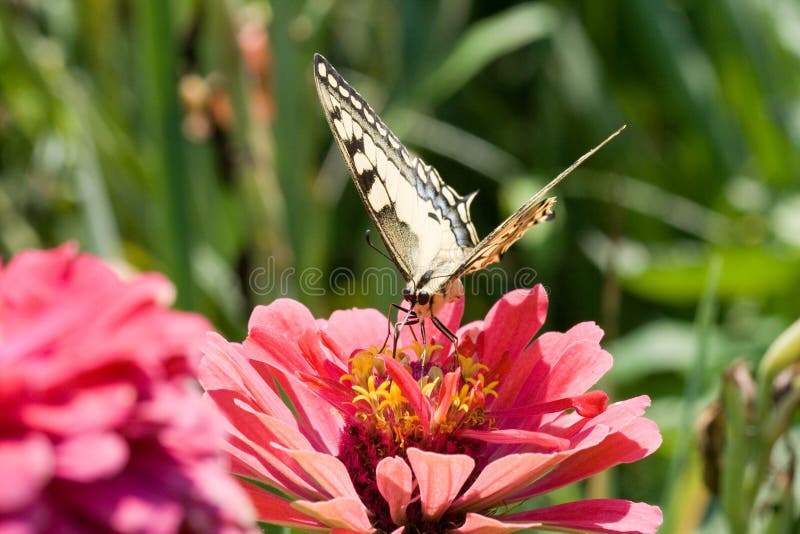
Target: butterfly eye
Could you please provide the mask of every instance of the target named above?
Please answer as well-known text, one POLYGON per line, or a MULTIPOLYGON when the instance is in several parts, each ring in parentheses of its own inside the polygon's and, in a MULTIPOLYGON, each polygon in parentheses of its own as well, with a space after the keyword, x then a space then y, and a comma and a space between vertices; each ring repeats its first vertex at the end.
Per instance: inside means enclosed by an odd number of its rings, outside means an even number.
POLYGON ((408 288, 404 288, 402 293, 403 295, 403 299, 407 301, 410 301, 411 299, 411 290, 408 288))
POLYGON ((424 290, 419 292, 418 297, 418 304, 425 306, 429 301, 430 299, 430 295, 426 290, 425 292, 424 290))

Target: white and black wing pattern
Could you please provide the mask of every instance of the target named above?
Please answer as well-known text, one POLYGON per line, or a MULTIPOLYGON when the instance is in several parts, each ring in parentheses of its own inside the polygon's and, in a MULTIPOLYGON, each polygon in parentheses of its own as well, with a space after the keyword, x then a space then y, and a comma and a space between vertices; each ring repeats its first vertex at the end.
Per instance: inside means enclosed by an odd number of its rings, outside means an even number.
POLYGON ((598 145, 582 156, 539 191, 479 243, 475 247, 458 267, 454 269, 448 281, 478 271, 495 262, 499 261, 504 253, 531 227, 539 223, 552 219, 554 215, 552 208, 556 201, 555 197, 544 198, 548 192, 575 169, 622 131, 626 126, 622 126, 598 145))
POLYGON ((461 263, 478 241, 477 235, 468 209, 475 193, 463 197, 443 182, 437 171, 407 150, 360 95, 343 79, 324 57, 316 53, 314 60, 314 77, 319 97, 329 125, 353 177, 356 188, 386 247, 406 281, 415 280, 432 269, 443 278, 447 278, 455 267, 461 263))

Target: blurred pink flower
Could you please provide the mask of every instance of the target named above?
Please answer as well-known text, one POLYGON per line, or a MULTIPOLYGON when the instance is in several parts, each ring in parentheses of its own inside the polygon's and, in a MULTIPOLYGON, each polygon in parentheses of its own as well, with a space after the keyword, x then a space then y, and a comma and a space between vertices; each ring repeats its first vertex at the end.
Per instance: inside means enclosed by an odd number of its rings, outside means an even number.
POLYGON ((251 526, 252 508, 237 483, 230 476, 218 447, 224 439, 219 419, 189 379, 200 355, 192 349, 210 326, 201 316, 166 309, 174 291, 167 280, 153 273, 124 281, 99 259, 89 255, 78 255, 75 245, 68 244, 54 250, 20 252, 6 267, 0 266, 0 496, 0 532, 126 532, 149 533, 193 532, 241 532, 251 526))
MULTIPOLYGON (((607 532, 655 532, 662 520, 661 510, 647 504, 613 499, 587 500, 526 510, 514 504, 584 478, 621 463, 632 462, 651 454, 662 442, 657 426, 642 415, 650 400, 643 396, 607 406, 604 392, 587 390, 612 366, 612 356, 599 347, 602 331, 593 323, 581 323, 565 333, 548 332, 529 343, 546 319, 547 295, 541 287, 514 291, 501 298, 484 319, 459 328, 457 350, 446 340, 433 340, 425 367, 419 363, 420 347, 406 330, 402 333, 396 360, 382 345, 387 333, 387 318, 374 309, 335 311, 328 320, 315 320, 303 305, 287 299, 254 310, 244 344, 230 343, 212 333, 201 364, 200 381, 227 419, 230 433, 228 450, 261 521, 300 529, 361 532, 442 532, 475 533, 510 532, 528 528, 607 532)), ((438 317, 454 331, 459 325, 464 301, 446 307, 438 317)))

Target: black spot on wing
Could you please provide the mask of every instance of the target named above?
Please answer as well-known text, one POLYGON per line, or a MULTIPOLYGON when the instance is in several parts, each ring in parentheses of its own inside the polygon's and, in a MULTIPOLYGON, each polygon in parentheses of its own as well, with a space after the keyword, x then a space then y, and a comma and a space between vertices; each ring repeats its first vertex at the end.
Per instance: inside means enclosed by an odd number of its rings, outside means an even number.
POLYGON ((356 174, 356 178, 365 195, 369 195, 369 193, 374 185, 376 180, 377 174, 374 169, 368 169, 360 173, 356 174))
MULTIPOLYGON (((374 168, 366 169, 359 174, 353 165, 352 172, 364 193, 368 195, 376 180, 377 174, 374 168)), ((363 154, 365 150, 363 137, 350 137, 350 138, 341 140, 348 155, 348 160, 353 161, 356 154, 360 152, 363 154)))
POLYGON ((363 137, 356 138, 352 136, 351 138, 343 140, 346 148, 351 158, 358 152, 365 152, 363 137))

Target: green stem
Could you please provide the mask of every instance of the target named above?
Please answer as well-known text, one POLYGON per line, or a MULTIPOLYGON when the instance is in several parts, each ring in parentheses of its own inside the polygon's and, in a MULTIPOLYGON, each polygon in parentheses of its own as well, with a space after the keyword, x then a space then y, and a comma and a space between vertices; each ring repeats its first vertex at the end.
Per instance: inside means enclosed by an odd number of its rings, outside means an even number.
POLYGON ((155 149, 160 169, 164 174, 163 202, 166 212, 167 235, 156 246, 161 245, 169 259, 169 272, 178 290, 178 307, 190 308, 194 300, 190 256, 192 245, 188 208, 190 191, 183 151, 183 141, 179 126, 181 122, 177 93, 177 66, 175 61, 179 54, 179 49, 173 39, 171 3, 160 0, 143 0, 136 3, 141 31, 139 42, 142 61, 143 78, 142 82, 146 100, 144 108, 146 125, 149 135, 155 142, 155 149))

